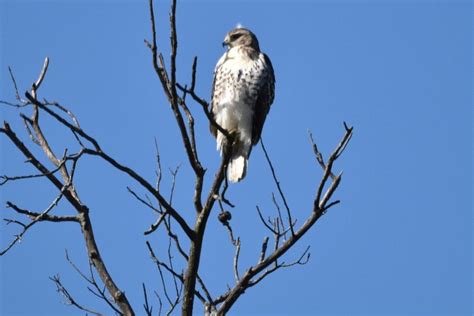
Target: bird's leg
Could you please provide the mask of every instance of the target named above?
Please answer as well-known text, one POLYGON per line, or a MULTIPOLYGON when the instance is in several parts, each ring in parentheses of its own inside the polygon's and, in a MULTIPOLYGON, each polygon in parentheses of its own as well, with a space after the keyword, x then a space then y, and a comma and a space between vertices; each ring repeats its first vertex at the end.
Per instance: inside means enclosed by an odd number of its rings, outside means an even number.
POLYGON ((223 139, 223 143, 222 152, 224 156, 228 154, 229 153, 228 150, 230 150, 232 151, 236 146, 239 141, 239 132, 236 127, 235 129, 228 130, 229 136, 230 137, 224 137, 223 139), (231 146, 228 146, 229 142, 231 143, 231 146))

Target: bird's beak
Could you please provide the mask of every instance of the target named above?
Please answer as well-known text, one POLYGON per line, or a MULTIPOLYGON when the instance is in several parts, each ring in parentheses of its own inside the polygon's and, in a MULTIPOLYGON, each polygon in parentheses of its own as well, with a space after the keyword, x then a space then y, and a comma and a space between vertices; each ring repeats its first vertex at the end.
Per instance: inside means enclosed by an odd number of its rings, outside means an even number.
POLYGON ((226 36, 222 44, 223 47, 229 46, 230 40, 229 36, 226 36))

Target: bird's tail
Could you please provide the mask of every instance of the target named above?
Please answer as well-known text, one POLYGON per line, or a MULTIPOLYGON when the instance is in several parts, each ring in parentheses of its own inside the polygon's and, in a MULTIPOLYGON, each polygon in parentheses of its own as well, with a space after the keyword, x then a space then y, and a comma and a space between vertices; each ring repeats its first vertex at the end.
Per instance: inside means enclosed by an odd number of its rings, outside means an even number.
POLYGON ((244 154, 240 152, 233 154, 233 155, 230 160, 227 171, 227 176, 230 181, 234 183, 238 182, 244 178, 246 174, 247 166, 247 155, 244 154))
MULTIPOLYGON (((246 175, 248 160, 252 145, 250 141, 242 141, 238 137, 232 147, 232 154, 227 167, 227 179, 234 183, 241 181, 246 175)), ((222 133, 218 132, 217 135, 217 147, 222 156, 225 142, 225 137, 222 133)))

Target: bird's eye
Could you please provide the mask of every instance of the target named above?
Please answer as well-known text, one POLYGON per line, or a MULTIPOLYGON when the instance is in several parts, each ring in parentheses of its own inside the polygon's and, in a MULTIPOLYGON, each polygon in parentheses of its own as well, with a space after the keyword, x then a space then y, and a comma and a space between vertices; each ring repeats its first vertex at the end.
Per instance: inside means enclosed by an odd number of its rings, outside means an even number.
POLYGON ((242 34, 238 33, 236 33, 230 36, 231 41, 234 41, 239 38, 242 34))

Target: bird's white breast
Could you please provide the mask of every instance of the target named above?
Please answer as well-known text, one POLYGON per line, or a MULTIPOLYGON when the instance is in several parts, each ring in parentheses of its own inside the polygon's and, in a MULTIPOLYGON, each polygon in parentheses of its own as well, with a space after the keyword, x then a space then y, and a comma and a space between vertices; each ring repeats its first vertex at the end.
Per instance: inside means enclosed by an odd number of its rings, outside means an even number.
POLYGON ((238 46, 229 50, 219 61, 216 66, 216 78, 213 103, 216 122, 228 131, 238 131, 242 142, 251 143, 254 108, 258 94, 259 85, 258 84, 261 80, 263 66, 260 58, 252 59, 247 55, 240 52, 238 46))

